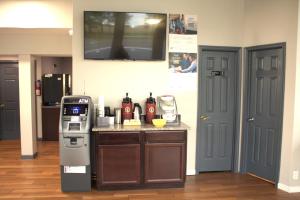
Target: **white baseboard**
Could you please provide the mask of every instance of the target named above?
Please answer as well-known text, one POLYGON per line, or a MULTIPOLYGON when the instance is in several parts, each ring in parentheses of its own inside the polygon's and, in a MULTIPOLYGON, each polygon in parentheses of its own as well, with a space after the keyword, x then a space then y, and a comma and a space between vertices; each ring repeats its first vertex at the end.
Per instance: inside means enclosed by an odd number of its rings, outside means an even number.
POLYGON ((196 169, 187 169, 186 171, 186 175, 196 175, 196 169))
POLYGON ((286 192, 289 192, 290 191, 289 186, 286 185, 281 183, 278 183, 277 187, 279 187, 277 188, 286 192))
POLYGON ((280 183, 278 183, 278 189, 282 190, 289 193, 295 193, 300 192, 300 186, 288 186, 284 184, 280 183))

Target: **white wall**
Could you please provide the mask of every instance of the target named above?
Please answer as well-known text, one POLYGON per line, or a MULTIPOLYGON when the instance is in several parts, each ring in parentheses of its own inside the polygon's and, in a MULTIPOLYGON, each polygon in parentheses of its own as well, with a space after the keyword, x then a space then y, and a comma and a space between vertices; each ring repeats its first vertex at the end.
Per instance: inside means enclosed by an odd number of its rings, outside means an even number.
POLYGON ((88 0, 83 1, 75 0, 73 3, 74 8, 73 13, 73 55, 73 81, 74 85, 73 90, 74 94, 84 94, 89 95, 96 99, 98 95, 104 95, 106 104, 112 107, 119 107, 123 98, 127 91, 134 102, 138 102, 144 105, 145 100, 148 96, 150 91, 156 96, 166 94, 174 94, 176 97, 179 111, 182 115, 182 121, 188 124, 191 128, 188 132, 188 154, 187 165, 188 173, 195 173, 195 166, 197 111, 197 77, 194 77, 189 83, 192 87, 175 90, 170 88, 170 84, 174 84, 168 70, 168 60, 164 61, 147 62, 139 61, 101 61, 83 60, 83 10, 90 10, 129 11, 175 13, 198 14, 198 44, 236 46, 240 46, 242 42, 242 37, 243 1, 237 0, 198 0, 176 1, 167 0, 163 1, 159 0, 125 0, 121 1, 115 0, 106 1, 88 0))
POLYGON ((68 33, 68 29, 12 29, 0 28, 0 55, 15 55, 24 54, 47 55, 61 55, 66 56, 71 55, 72 50, 72 37, 68 33))
MULTIPOLYGON (((6 29, 0 28, 0 60, 18 60, 18 56, 9 56, 12 55, 33 55, 56 56, 71 56, 72 52, 72 37, 68 33, 68 29, 6 29)), ((41 96, 36 96, 37 112, 37 130, 38 138, 42 138, 41 113, 41 96)), ((40 56, 33 57, 37 60, 37 79, 41 80, 42 70, 41 72, 42 65, 40 56)), ((20 70, 18 77, 25 76, 20 70)), ((20 97, 20 103, 23 103, 24 99, 20 97)), ((22 114, 20 118, 22 121, 22 114)), ((23 131, 21 128, 21 135, 23 131)))
POLYGON ((72 28, 73 18, 72 19, 73 11, 72 0, 14 0, 0 0, 0 55, 38 54, 39 55, 71 55, 72 41, 71 43, 72 38, 67 32, 72 28))
POLYGON ((0 5, 0 27, 23 28, 72 28, 72 0, 21 0, 1 0, 0 5))
MULTIPOLYGON (((294 113, 296 112, 294 104, 295 97, 296 59, 297 29, 298 7, 298 0, 288 0, 290 1, 282 0, 245 0, 245 7, 244 36, 243 40, 245 47, 250 46, 275 43, 282 42, 286 42, 286 58, 285 85, 284 106, 282 147, 280 171, 280 178, 279 182, 286 185, 293 185, 292 176, 292 170, 296 169, 300 170, 299 166, 293 166, 293 159, 299 156, 294 153, 293 141, 298 143, 300 138, 297 141, 293 136, 293 126, 294 122, 297 123, 294 119, 294 113)), ((293 182, 298 184, 300 186, 300 182, 293 182)), ((299 164, 300 159, 297 160, 299 164)))
MULTIPOLYGON (((38 139, 42 139, 42 97, 41 95, 39 96, 35 96, 36 100, 36 116, 37 136, 38 139)), ((40 56, 34 56, 33 58, 36 62, 36 68, 35 81, 37 80, 41 80, 42 74, 42 60, 40 56)))
POLYGON ((17 61, 18 60, 18 56, 14 55, 16 56, 12 55, 10 55, 4 56, 0 55, 0 61, 12 61, 10 60, 17 61))
POLYGON ((62 56, 70 56, 72 52, 72 38, 68 33, 69 29, 72 28, 72 0, 44 0, 40 1, 36 0, 0 0, 0 60, 19 60, 20 101, 21 145, 21 151, 22 155, 32 155, 37 151, 36 146, 36 127, 41 138, 41 112, 40 108, 41 101, 41 97, 34 98, 34 89, 33 60, 38 58, 31 55, 62 56), (35 118, 36 106, 31 104, 37 101, 37 121, 35 118))
POLYGON ((35 106, 34 83, 34 69, 31 55, 19 55, 19 94, 21 100, 20 103, 20 119, 21 141, 21 156, 33 156, 37 152, 36 135, 36 123, 35 106))
MULTIPOLYGON (((300 156, 299 158, 300 152, 300 128, 299 124, 300 120, 300 11, 300 4, 298 0, 298 20, 297 41, 297 52, 296 56, 297 56, 296 64, 295 83, 296 81, 295 88, 295 96, 294 117, 294 124, 293 129, 294 127, 293 136, 293 147, 292 156, 293 154, 292 160, 293 158, 292 164, 291 171, 296 170, 300 171, 300 156)), ((296 186, 300 185, 300 181, 296 181, 292 181, 292 186, 296 186)))

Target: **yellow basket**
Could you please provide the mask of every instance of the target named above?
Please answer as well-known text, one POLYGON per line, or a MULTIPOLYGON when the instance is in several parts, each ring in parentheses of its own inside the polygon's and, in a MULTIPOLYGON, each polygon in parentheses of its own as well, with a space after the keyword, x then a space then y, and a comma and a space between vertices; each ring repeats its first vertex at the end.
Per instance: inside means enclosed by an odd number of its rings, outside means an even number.
POLYGON ((152 122, 155 127, 160 128, 165 126, 166 122, 166 120, 164 119, 152 119, 152 122))

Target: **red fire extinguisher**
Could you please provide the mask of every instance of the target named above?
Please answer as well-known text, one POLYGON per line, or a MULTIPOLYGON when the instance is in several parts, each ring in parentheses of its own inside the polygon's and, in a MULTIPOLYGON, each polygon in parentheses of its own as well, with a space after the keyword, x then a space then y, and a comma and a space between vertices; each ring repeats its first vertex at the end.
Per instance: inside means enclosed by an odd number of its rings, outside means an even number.
POLYGON ((122 116, 122 122, 126 119, 132 119, 132 103, 131 98, 128 97, 128 93, 126 93, 126 97, 124 99, 123 97, 122 106, 122 110, 121 108, 122 116))
POLYGON ((40 96, 41 94, 41 80, 36 80, 35 85, 35 90, 36 96, 40 96))
POLYGON ((152 97, 152 92, 150 92, 150 96, 151 97, 147 98, 146 103, 146 123, 152 123, 152 119, 154 119, 156 114, 156 103, 155 98, 152 97))

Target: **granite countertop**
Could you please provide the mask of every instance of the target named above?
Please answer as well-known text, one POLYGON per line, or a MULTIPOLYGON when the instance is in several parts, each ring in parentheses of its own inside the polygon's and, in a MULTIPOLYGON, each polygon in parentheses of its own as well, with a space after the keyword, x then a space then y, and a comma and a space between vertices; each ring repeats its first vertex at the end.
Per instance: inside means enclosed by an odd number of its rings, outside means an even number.
POLYGON ((178 125, 167 125, 161 128, 158 128, 151 124, 144 124, 137 126, 131 126, 129 125, 125 126, 121 124, 115 124, 110 126, 100 127, 93 127, 92 130, 93 132, 106 131, 143 131, 162 130, 186 130, 190 128, 184 123, 182 122, 178 125))

